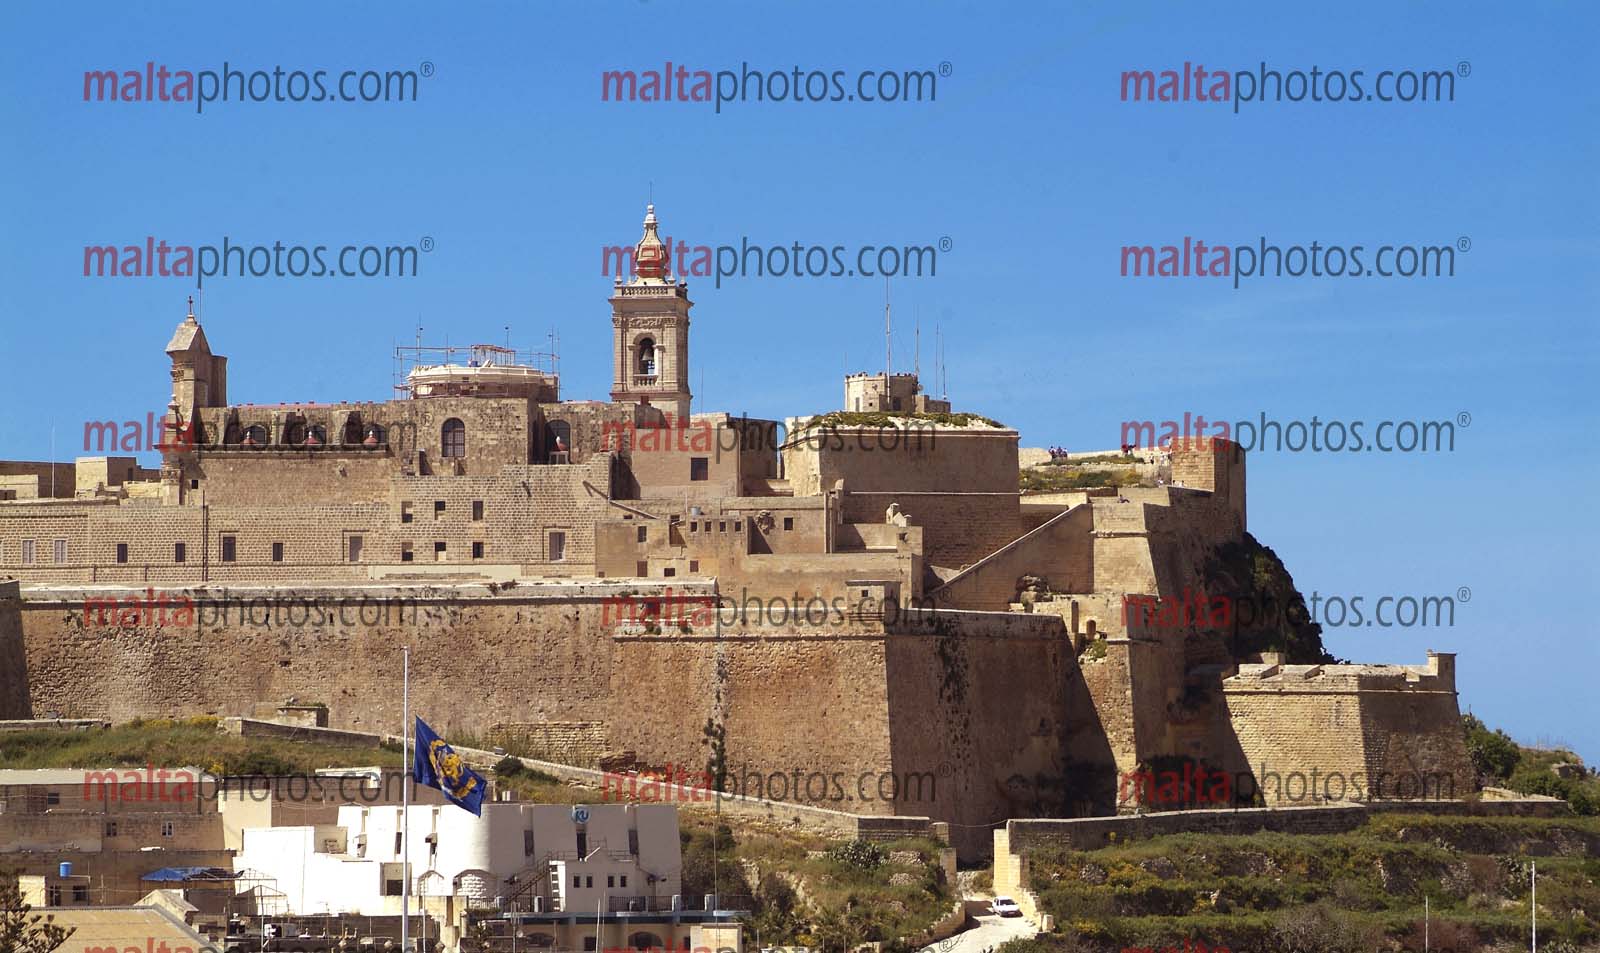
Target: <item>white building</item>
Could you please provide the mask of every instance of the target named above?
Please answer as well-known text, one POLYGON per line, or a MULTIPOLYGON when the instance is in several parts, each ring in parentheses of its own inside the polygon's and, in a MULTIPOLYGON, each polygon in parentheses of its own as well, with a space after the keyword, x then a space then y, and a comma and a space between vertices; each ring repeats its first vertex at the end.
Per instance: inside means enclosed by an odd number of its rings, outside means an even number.
MULTIPOLYGON (((412 910, 426 902, 428 910, 449 919, 463 907, 506 907, 541 913, 670 910, 680 890, 680 843, 675 805, 639 804, 583 806, 487 802, 481 819, 451 804, 410 807, 409 858, 413 871, 412 910)), ((235 868, 268 885, 261 913, 301 915, 327 914, 396 915, 402 910, 402 807, 349 805, 339 808, 337 824, 244 829, 235 868)), ((691 898, 676 905, 703 909, 704 898, 691 898)))

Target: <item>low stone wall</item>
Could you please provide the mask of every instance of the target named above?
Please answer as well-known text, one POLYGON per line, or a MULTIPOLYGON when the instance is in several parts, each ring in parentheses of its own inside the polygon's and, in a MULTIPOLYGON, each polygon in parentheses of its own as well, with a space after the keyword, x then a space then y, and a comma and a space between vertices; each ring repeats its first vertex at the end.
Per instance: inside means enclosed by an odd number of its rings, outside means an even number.
POLYGON ((1343 833, 1361 826, 1373 813, 1400 813, 1486 817, 1559 817, 1571 813, 1564 801, 1542 799, 1509 801, 1384 801, 1327 805, 1162 812, 1123 816, 1056 820, 1016 819, 1007 822, 1006 848, 1016 855, 1046 845, 1089 851, 1114 843, 1179 833, 1244 834, 1267 831, 1301 834, 1343 833))
POLYGON ((575 722, 535 722, 497 723, 489 728, 489 737, 497 745, 538 759, 585 767, 598 767, 609 749, 609 733, 605 723, 597 721, 575 722))

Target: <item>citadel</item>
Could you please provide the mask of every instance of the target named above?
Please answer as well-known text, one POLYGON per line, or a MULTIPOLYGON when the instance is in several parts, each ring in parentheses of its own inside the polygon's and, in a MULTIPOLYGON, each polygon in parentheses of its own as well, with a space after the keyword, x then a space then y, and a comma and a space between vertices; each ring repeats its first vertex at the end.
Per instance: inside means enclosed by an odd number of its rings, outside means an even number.
POLYGON ((926 394, 915 374, 851 374, 838 412, 772 421, 694 409, 690 383, 690 287, 671 272, 652 206, 634 250, 634 275, 612 279, 610 399, 563 400, 554 367, 506 347, 416 348, 394 400, 341 403, 230 404, 227 362, 191 312, 167 341, 172 399, 159 419, 160 468, 112 455, 66 463, 0 462, 0 719, 242 716, 295 699, 323 707, 329 726, 371 732, 401 725, 401 645, 411 645, 411 705, 442 731, 496 738, 512 750, 579 767, 699 765, 716 778, 732 763, 783 772, 938 774, 937 799, 819 804, 848 813, 925 816, 948 824, 952 843, 967 857, 989 852, 993 828, 1011 818, 1104 815, 1135 807, 1121 778, 1193 764, 1235 776, 1255 770, 1434 777, 1458 797, 1473 790, 1449 653, 1408 666, 1335 663, 1311 626, 1280 621, 1255 628, 1205 612, 1150 618, 1166 600, 1290 598, 1294 586, 1278 559, 1247 532, 1245 453, 1227 439, 1112 450, 1147 479, 1059 492, 1022 493, 1020 433, 926 394), (219 599, 292 600, 326 610, 261 626, 237 611, 209 626, 159 625, 149 612, 105 615, 104 608, 155 601, 197 607, 219 599), (818 600, 831 608, 820 623, 802 616, 671 611, 673 606, 734 606, 750 600, 818 600), (363 599, 413 607, 372 619, 336 608, 363 599))

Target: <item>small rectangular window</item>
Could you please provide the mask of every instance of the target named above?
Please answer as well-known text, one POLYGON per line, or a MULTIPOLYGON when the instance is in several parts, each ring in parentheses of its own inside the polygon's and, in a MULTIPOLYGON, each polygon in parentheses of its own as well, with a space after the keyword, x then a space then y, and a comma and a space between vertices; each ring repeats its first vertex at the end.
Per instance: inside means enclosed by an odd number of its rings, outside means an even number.
POLYGON ((718 533, 725 533, 727 530, 727 525, 726 521, 718 521, 718 533))
POLYGON ((606 882, 607 889, 615 889, 615 875, 607 875, 606 882))
POLYGON ((671 567, 666 567, 663 571, 663 577, 675 577, 675 568, 671 567))
POLYGON ((471 519, 474 521, 482 521, 484 518, 484 503, 480 500, 472 501, 471 519))
POLYGON ((648 527, 640 525, 636 531, 637 542, 647 542, 648 536, 648 527))
POLYGON ((446 501, 440 500, 436 500, 434 503, 434 514, 436 519, 441 518, 446 509, 446 501))
POLYGON ((573 888, 581 888, 581 876, 577 875, 573 875, 573 888))
POLYGON ((395 833, 394 846, 394 853, 396 856, 400 856, 403 850, 403 831, 398 831, 395 833))
POLYGON ((691 573, 695 573, 699 571, 699 560, 690 560, 689 566, 689 570, 691 573))
POLYGON ((480 541, 473 541, 472 546, 471 555, 473 559, 482 559, 484 556, 484 543, 480 541))
POLYGON ((436 541, 434 545, 435 560, 441 562, 446 560, 447 544, 443 541, 436 541))
POLYGON ((54 562, 58 564, 67 562, 67 539, 55 539, 53 542, 54 554, 54 562))
POLYGON ((226 563, 230 563, 236 561, 236 536, 226 535, 221 537, 221 560, 226 563))
POLYGON ((83 884, 75 884, 73 887, 73 902, 76 904, 86 904, 88 901, 88 886, 83 884))
POLYGON ((190 489, 199 489, 199 479, 190 479, 190 489))
POLYGON ((414 557, 413 552, 412 543, 408 542, 401 542, 401 547, 400 558, 402 562, 412 562, 414 557))
POLYGON ((792 531, 794 527, 794 519, 791 517, 785 517, 783 521, 783 527, 784 531, 792 531))
POLYGON ((628 886, 628 880, 627 875, 619 875, 619 884, 620 888, 626 889, 628 886))
POLYGON ((60 794, 56 791, 50 791, 46 793, 45 802, 47 806, 56 806, 60 804, 60 794))
POLYGON ((534 833, 532 830, 524 830, 523 834, 524 852, 525 856, 532 856, 535 848, 534 833))
POLYGON ((284 544, 281 542, 274 542, 272 545, 272 562, 282 562, 284 558, 284 544))
POLYGON ((161 836, 169 838, 174 835, 174 825, 172 821, 163 821, 161 825, 161 836))
POLYGON ((105 825, 105 837, 118 837, 118 826, 116 821, 107 821, 105 825))
POLYGON ((35 561, 35 553, 36 541, 31 539, 26 539, 21 541, 21 562, 24 564, 33 564, 35 561))
POLYGON ((186 544, 183 542, 174 542, 174 554, 173 561, 176 563, 182 563, 186 562, 186 544))
POLYGON ((402 501, 400 505, 401 506, 400 521, 403 523, 409 523, 413 521, 413 505, 412 501, 402 501))
POLYGON ((698 532, 698 521, 690 521, 689 527, 689 531, 692 533, 698 532))
POLYGON ((593 876, 585 876, 585 888, 593 888, 593 876))
POLYGON ((118 543, 115 547, 115 561, 120 564, 124 564, 128 562, 128 545, 125 543, 118 543))
POLYGON ((648 577, 648 561, 636 561, 636 576, 643 577, 648 577))
POLYGON ((360 535, 352 535, 348 537, 347 556, 348 561, 352 563, 360 562, 364 543, 364 538, 360 535))
POLYGON ((706 481, 709 477, 709 459, 702 457, 694 457, 690 459, 690 477, 691 481, 706 481))
POLYGON ((548 548, 550 562, 563 562, 565 555, 565 531, 551 531, 549 535, 549 544, 548 548))

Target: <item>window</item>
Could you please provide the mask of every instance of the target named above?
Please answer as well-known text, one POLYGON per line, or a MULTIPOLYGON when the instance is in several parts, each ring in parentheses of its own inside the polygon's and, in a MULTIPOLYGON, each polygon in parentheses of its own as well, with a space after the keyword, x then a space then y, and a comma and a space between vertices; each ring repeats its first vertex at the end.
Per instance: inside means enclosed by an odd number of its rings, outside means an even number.
POLYGON ((186 544, 183 542, 176 542, 174 545, 174 552, 173 561, 176 563, 184 563, 186 560, 186 544))
POLYGON ((269 442, 266 428, 261 425, 252 425, 246 429, 244 433, 243 446, 255 448, 265 447, 269 442))
POLYGON ((708 480, 708 458, 702 457, 692 457, 690 460, 690 477, 691 481, 704 481, 708 480))
POLYGON ((794 527, 794 521, 793 517, 785 517, 783 521, 783 527, 784 531, 792 531, 794 527))
MULTIPOLYGON (((639 852, 639 837, 637 829, 628 829, 628 850, 630 854, 637 856, 639 852)), ((624 879, 621 886, 626 887, 626 879, 624 879)))
POLYGON ((464 458, 466 446, 466 429, 464 424, 459 418, 451 418, 443 422, 441 444, 443 458, 464 458))
POLYGON ((648 528, 645 526, 639 526, 637 529, 637 541, 641 543, 646 542, 648 537, 648 528))
POLYGON ((689 527, 689 531, 692 533, 698 532, 698 521, 690 521, 689 527))
POLYGON ((74 904, 84 904, 88 903, 89 895, 88 885, 84 884, 73 884, 72 896, 74 904))
POLYGON ((648 576, 648 565, 647 561, 636 561, 636 576, 640 577, 644 577, 648 576))
POLYGON ((115 547, 115 561, 120 564, 124 564, 128 562, 128 547, 126 543, 118 543, 115 547))
POLYGON ((395 834, 394 847, 394 853, 397 857, 401 855, 403 848, 403 832, 398 830, 395 834))
POLYGON ((401 542, 401 549, 400 558, 402 562, 409 562, 413 561, 413 554, 412 543, 408 542, 401 542))
POLYGON ((225 535, 221 537, 221 558, 223 562, 234 562, 236 559, 236 537, 231 535, 225 535))
POLYGON ((691 573, 695 573, 699 571, 699 560, 690 560, 689 566, 689 570, 691 573))
POLYGON ((718 521, 718 533, 725 533, 727 530, 727 525, 726 521, 718 521))
POLYGON ((21 562, 24 564, 31 564, 35 562, 35 540, 27 539, 21 540, 21 562))
POLYGON ((655 342, 650 338, 642 338, 638 344, 638 374, 646 376, 654 376, 657 371, 655 342))
POLYGON ((56 791, 50 791, 46 793, 45 802, 47 806, 56 806, 60 804, 60 794, 56 791))
POLYGON ((581 877, 578 875, 573 875, 573 888, 581 888, 581 877))
POLYGON ((576 832, 577 852, 580 857, 586 857, 588 853, 588 842, 586 830, 580 830, 576 832))
POLYGON ((199 479, 190 479, 190 489, 199 489, 199 479))
POLYGON ((281 542, 272 542, 272 562, 282 562, 284 557, 284 544, 281 542))
POLYGON ((163 821, 161 825, 161 836, 169 838, 174 835, 174 823, 171 821, 163 821))
POLYGON ((435 561, 441 562, 446 560, 447 544, 443 541, 436 541, 434 545, 435 561))
POLYGON ((534 852, 534 832, 526 829, 523 833, 523 843, 525 856, 532 856, 534 852))
POLYGON ((619 880, 620 881, 619 886, 624 889, 628 887, 627 875, 620 875, 619 880))
POLYGON ((118 837, 118 825, 116 821, 107 821, 105 825, 105 837, 118 837))
POLYGON ((46 890, 47 897, 46 906, 62 906, 62 893, 60 885, 49 885, 46 890))
POLYGON ((403 880, 398 879, 385 879, 384 896, 398 897, 402 895, 403 891, 403 880))
POLYGON ((585 888, 593 888, 593 876, 585 876, 585 888))
POLYGON ((413 521, 413 505, 412 501, 402 501, 400 505, 401 509, 400 519, 402 523, 409 523, 413 521))
POLYGON ((482 521, 484 518, 484 503, 480 500, 476 500, 472 502, 471 513, 471 519, 474 521, 482 521))
POLYGON ((347 557, 348 561, 354 563, 360 561, 364 542, 363 536, 359 535, 351 535, 348 537, 347 552, 347 557))
POLYGON ((53 542, 53 550, 54 562, 58 564, 67 562, 67 539, 55 539, 53 542))
POLYGON ((606 880, 606 885, 608 889, 615 889, 615 875, 607 875, 606 880))
POLYGON ((675 577, 675 568, 671 567, 667 567, 663 569, 663 577, 675 577))
POLYGON ((484 543, 480 541, 476 541, 472 543, 471 555, 473 559, 482 559, 484 555, 484 543))
POLYGON ((436 500, 433 507, 434 511, 435 519, 439 519, 446 510, 446 502, 442 500, 436 500))
POLYGON ((550 531, 548 544, 549 560, 553 562, 560 562, 564 560, 565 542, 565 531, 550 531))
POLYGON ((584 953, 593 953, 596 949, 596 937, 586 935, 583 940, 583 945, 584 953))

